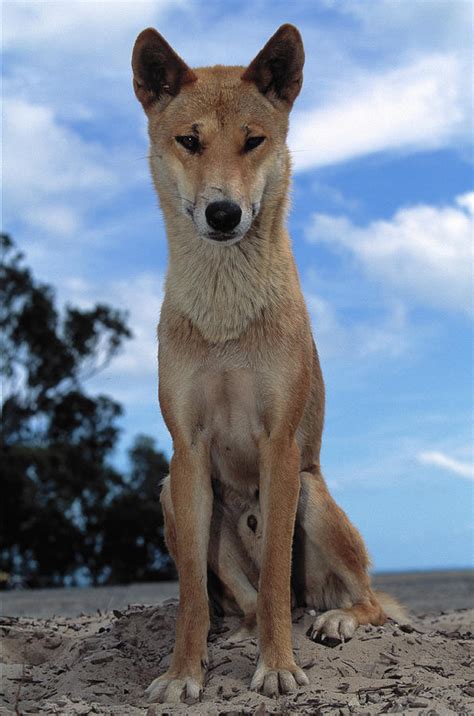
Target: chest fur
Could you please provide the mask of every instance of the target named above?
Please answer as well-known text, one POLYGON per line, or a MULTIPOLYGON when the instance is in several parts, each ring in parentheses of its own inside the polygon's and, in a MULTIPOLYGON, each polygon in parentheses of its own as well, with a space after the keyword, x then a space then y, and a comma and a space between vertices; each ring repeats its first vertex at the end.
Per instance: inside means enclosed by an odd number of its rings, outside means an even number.
POLYGON ((199 391, 203 397, 202 426, 210 447, 212 469, 214 478, 244 490, 253 490, 258 483, 258 441, 263 428, 262 413, 257 381, 252 371, 243 369, 204 373, 200 379, 199 391))

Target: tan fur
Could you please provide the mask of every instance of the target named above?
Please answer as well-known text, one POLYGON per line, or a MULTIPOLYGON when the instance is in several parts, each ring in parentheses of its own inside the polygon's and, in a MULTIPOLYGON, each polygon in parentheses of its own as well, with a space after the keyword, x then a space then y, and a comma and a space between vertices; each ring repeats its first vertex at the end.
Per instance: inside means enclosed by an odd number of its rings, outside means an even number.
POLYGON ((291 640, 291 552, 295 538, 293 602, 331 610, 314 626, 314 636, 342 639, 351 635, 358 623, 383 623, 385 616, 369 584, 367 555, 361 537, 329 495, 319 467, 325 388, 285 224, 290 168, 286 139, 289 112, 301 86, 304 51, 298 31, 288 24, 279 29, 247 69, 239 67, 188 68, 156 31, 148 28, 137 39, 132 59, 135 92, 147 115, 150 140, 150 167, 166 223, 170 259, 159 327, 159 396, 163 416, 173 439, 174 452, 161 497, 165 518, 166 541, 179 571, 180 597, 175 649, 169 671, 151 684, 148 693, 151 700, 170 701, 198 698, 204 678, 210 597, 228 611, 234 607, 244 615, 243 635, 250 633, 257 621, 260 655, 252 686, 268 695, 291 691, 308 679, 294 661, 291 640), (225 199, 240 205, 243 217, 230 240, 214 241, 204 214, 209 203, 225 199), (200 150, 192 154, 176 138, 184 135, 198 138, 200 150), (258 149, 244 150, 248 137, 266 137, 258 149), (208 594, 208 568, 217 589, 208 594))

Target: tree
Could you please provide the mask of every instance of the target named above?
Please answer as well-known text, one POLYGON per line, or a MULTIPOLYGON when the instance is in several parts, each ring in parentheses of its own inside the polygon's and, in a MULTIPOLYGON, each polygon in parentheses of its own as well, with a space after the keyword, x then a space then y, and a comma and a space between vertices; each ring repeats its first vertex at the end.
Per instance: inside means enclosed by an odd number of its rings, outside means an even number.
POLYGON ((156 450, 154 440, 146 436, 137 436, 129 454, 131 468, 129 477, 125 486, 111 501, 105 513, 103 528, 104 538, 102 549, 102 557, 105 567, 110 570, 109 581, 116 583, 127 581, 150 581, 157 578, 175 578, 174 566, 166 551, 163 533, 163 518, 158 499, 159 483, 168 473, 169 467, 164 455, 156 450))
POLYGON ((116 522, 111 505, 123 513, 123 504, 128 504, 128 524, 134 540, 147 539, 148 561, 141 559, 141 571, 148 576, 151 563, 158 563, 155 551, 163 545, 158 530, 162 522, 156 497, 153 506, 140 506, 132 486, 138 486, 141 494, 151 499, 152 468, 156 468, 155 482, 167 469, 166 459, 143 437, 140 444, 147 445, 150 470, 146 477, 134 478, 134 467, 129 480, 112 467, 111 458, 119 435, 118 420, 122 412, 121 406, 106 395, 90 396, 84 390, 83 383, 109 363, 131 335, 126 314, 101 303, 87 311, 68 305, 61 313, 57 308, 52 288, 35 280, 9 236, 1 235, 0 294, 1 367, 3 379, 2 461, 4 482, 0 530, 0 570, 20 576, 30 584, 61 584, 66 579, 73 582, 81 568, 94 584, 108 579, 139 577, 134 563, 121 558, 119 567, 115 565, 110 531, 116 522), (153 548, 152 515, 156 520, 153 548))

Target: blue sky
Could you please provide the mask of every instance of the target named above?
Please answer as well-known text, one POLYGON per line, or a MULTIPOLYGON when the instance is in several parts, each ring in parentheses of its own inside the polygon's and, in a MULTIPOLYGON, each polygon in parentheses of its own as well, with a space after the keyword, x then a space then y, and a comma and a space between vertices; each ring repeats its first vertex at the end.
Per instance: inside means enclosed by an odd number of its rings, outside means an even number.
POLYGON ((148 172, 146 122, 131 89, 130 56, 135 37, 143 27, 156 26, 190 65, 247 64, 281 23, 294 22, 303 34, 307 58, 304 86, 293 112, 289 141, 294 165, 290 230, 324 371, 328 393, 323 468, 334 495, 365 535, 376 570, 465 566, 472 562, 473 533, 472 378, 472 219, 474 200, 472 183, 471 4, 469 0, 428 0, 203 2, 199 0, 162 0, 158 2, 7 2, 3 3, 4 87, 3 229, 12 234, 40 279, 56 285, 59 299, 87 306, 100 300, 128 309, 135 337, 107 370, 88 389, 109 393, 126 406, 119 462, 135 433, 146 432, 169 454, 170 442, 157 407, 155 326, 160 312, 167 243, 148 172))

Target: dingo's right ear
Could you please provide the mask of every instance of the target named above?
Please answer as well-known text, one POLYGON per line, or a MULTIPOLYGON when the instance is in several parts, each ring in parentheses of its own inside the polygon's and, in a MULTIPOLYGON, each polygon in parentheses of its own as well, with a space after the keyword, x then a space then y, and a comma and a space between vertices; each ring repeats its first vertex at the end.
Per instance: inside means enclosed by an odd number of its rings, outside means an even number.
POLYGON ((151 105, 167 94, 170 98, 177 95, 184 84, 194 82, 197 78, 195 74, 177 54, 160 34, 153 28, 144 29, 138 36, 133 49, 132 58, 133 81, 134 91, 146 112, 151 105))

